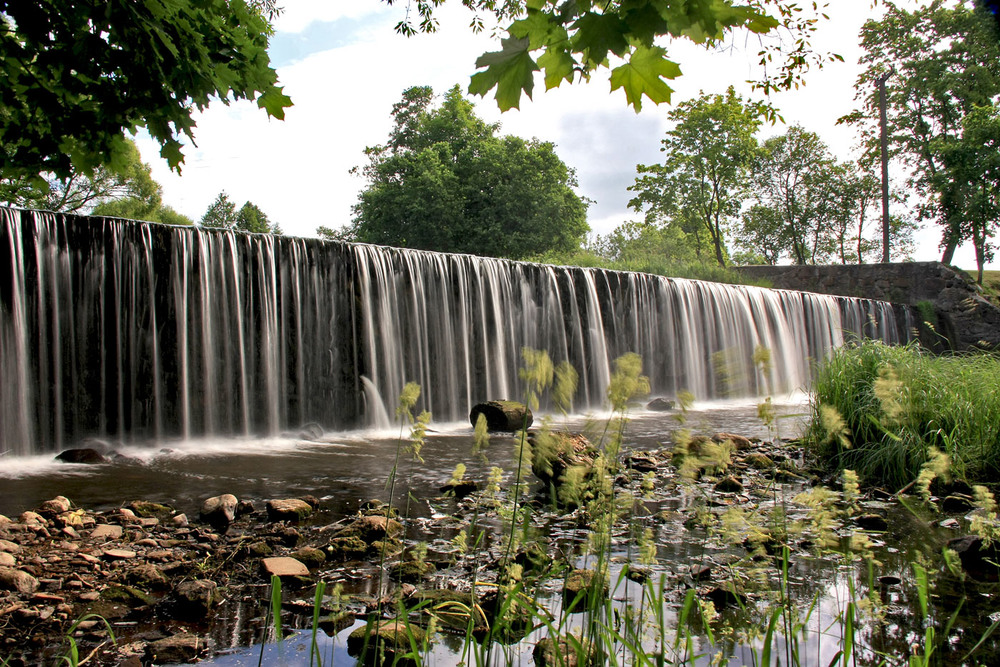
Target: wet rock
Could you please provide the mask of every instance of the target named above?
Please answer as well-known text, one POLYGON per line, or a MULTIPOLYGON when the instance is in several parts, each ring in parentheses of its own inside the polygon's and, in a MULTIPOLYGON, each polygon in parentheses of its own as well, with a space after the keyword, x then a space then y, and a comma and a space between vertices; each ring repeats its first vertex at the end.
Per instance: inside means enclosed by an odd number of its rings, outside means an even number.
POLYGON ((342 611, 321 618, 318 623, 318 627, 329 637, 332 637, 355 624, 355 615, 348 611, 342 611))
POLYGON ((200 518, 214 527, 219 528, 224 528, 229 526, 236 517, 236 512, 239 502, 235 495, 229 494, 224 494, 206 499, 203 503, 200 512, 200 518))
POLYGON ((280 578, 291 577, 308 576, 309 572, 308 567, 300 561, 291 557, 270 557, 262 559, 261 563, 263 571, 269 576, 276 576, 280 578))
POLYGON ((236 509, 236 517, 252 516, 256 511, 256 508, 253 502, 249 500, 240 500, 236 509))
POLYGON ((627 468, 643 473, 655 471, 659 468, 659 462, 655 456, 647 452, 639 452, 628 455, 623 462, 627 468))
POLYGON ((160 568, 150 563, 141 563, 126 572, 126 581, 134 585, 141 586, 146 588, 163 590, 169 586, 168 580, 160 568))
MULTIPOLYGON (((600 585, 605 595, 608 590, 608 582, 606 576, 600 577, 596 571, 587 569, 575 569, 570 572, 565 581, 563 587, 563 594, 566 601, 571 604, 577 599, 577 596, 595 586, 600 585)), ((581 600, 576 603, 574 611, 583 611, 586 603, 581 600)))
POLYGON ((325 562, 326 556, 322 550, 314 547, 302 547, 292 554, 292 557, 301 562, 311 569, 317 568, 325 562))
POLYGON ((995 544, 987 546, 981 537, 974 535, 968 535, 948 540, 947 547, 956 552, 960 559, 964 570, 973 578, 983 581, 997 581, 1000 576, 1000 570, 995 563, 1000 563, 1000 551, 995 544))
POLYGON ((656 397, 646 404, 646 408, 652 411, 667 411, 672 410, 676 407, 676 403, 674 400, 662 397, 656 397))
POLYGON ((453 496, 457 499, 461 499, 479 490, 480 485, 476 482, 471 480, 463 480, 456 482, 450 482, 439 488, 442 493, 449 496, 453 496))
POLYGON ((268 533, 268 537, 275 541, 281 545, 289 548, 293 548, 298 545, 302 538, 301 532, 288 525, 283 525, 272 530, 268 533))
POLYGON ((163 504, 148 501, 136 500, 129 503, 127 507, 137 516, 143 518, 155 518, 165 522, 170 520, 174 514, 174 508, 163 504))
POLYGON ((283 521, 298 522, 302 520, 312 513, 314 507, 302 499, 294 498, 292 499, 274 499, 267 501, 266 506, 267 514, 270 521, 283 521))
POLYGON ((369 658, 377 654, 378 650, 384 650, 386 654, 385 659, 387 664, 391 664, 397 652, 407 653, 410 649, 411 635, 418 645, 425 641, 426 635, 422 629, 412 623, 408 626, 404 621, 396 619, 380 621, 372 621, 367 624, 356 629, 349 634, 347 641, 348 652, 351 656, 360 657, 363 653, 369 658))
POLYGON ((532 448, 532 472, 544 483, 558 487, 570 479, 585 476, 592 468, 597 452, 585 435, 551 431, 532 433, 529 438, 532 448), (566 475, 572 470, 572 474, 566 475))
POLYGON ((367 543, 359 537, 355 536, 347 536, 332 539, 326 548, 327 556, 327 560, 332 561, 338 561, 357 560, 363 558, 367 552, 369 547, 367 543))
POLYGON ((550 637, 545 637, 537 642, 532 651, 533 663, 538 667, 579 667, 583 665, 598 664, 597 657, 593 655, 588 642, 576 637, 571 641, 565 637, 560 637, 557 642, 550 637))
POLYGON ((964 514, 972 510, 975 506, 972 497, 957 493, 946 497, 941 502, 941 508, 943 512, 950 514, 964 514))
POLYGON ((389 567, 390 576, 393 580, 408 583, 417 583, 427 576, 433 573, 436 569, 434 565, 425 561, 411 560, 403 560, 389 567))
POLYGON ((107 560, 128 560, 135 559, 137 555, 136 551, 125 549, 106 549, 104 552, 104 558, 107 560))
POLYGON ((336 537, 357 537, 369 545, 386 537, 393 537, 402 533, 403 529, 402 525, 394 519, 388 519, 383 515, 360 516, 338 533, 336 537))
POLYGON ((960 528, 960 523, 958 519, 953 517, 942 520, 938 525, 941 527, 952 530, 956 530, 960 528))
POLYGON ((99 524, 89 533, 89 538, 94 541, 104 541, 117 540, 121 538, 123 533, 122 527, 118 525, 106 524, 99 524))
POLYGON ((474 406, 470 413, 470 422, 475 427, 480 413, 486 418, 487 429, 491 432, 512 432, 529 428, 533 421, 532 413, 523 403, 505 400, 496 400, 480 403, 474 406))
POLYGON ((106 602, 122 604, 132 608, 147 606, 151 606, 155 601, 149 594, 134 586, 120 586, 114 585, 106 588, 101 594, 101 598, 106 602))
POLYGON ((644 583, 649 580, 652 575, 652 571, 650 568, 629 564, 626 571, 626 577, 631 581, 638 583, 644 583))
POLYGON ((735 476, 729 475, 718 481, 713 487, 716 492, 729 493, 739 493, 743 491, 744 486, 735 476))
POLYGON ((712 568, 708 565, 699 563, 695 563, 686 568, 686 573, 693 581, 706 581, 710 579, 712 574, 712 568))
POLYGON ((710 589, 704 593, 704 597, 711 601, 719 611, 724 608, 741 608, 745 606, 747 600, 746 596, 723 587, 716 587, 710 589))
POLYGON ((713 435, 712 440, 718 443, 720 443, 728 441, 732 443, 737 450, 745 450, 753 448, 753 444, 747 437, 731 433, 721 432, 713 435))
POLYGON ((270 556, 274 550, 265 540, 258 540, 242 546, 237 550, 237 556, 242 559, 251 558, 260 558, 270 556))
POLYGON ((871 513, 859 515, 853 519, 855 523, 860 529, 878 532, 883 532, 888 530, 888 524, 885 518, 879 514, 871 513))
POLYGON ((205 618, 219 600, 218 587, 214 581, 203 579, 181 582, 175 586, 173 593, 173 605, 172 610, 175 617, 180 619, 191 618, 205 618))
POLYGON ((145 656, 147 661, 158 664, 176 664, 189 663, 195 661, 207 650, 208 646, 205 640, 194 634, 183 633, 152 642, 146 646, 145 656))
POLYGON ((324 436, 324 429, 317 423, 311 422, 302 426, 298 434, 299 439, 314 441, 319 440, 324 436))
POLYGON ((67 463, 84 464, 98 464, 107 463, 107 460, 103 454, 97 450, 92 448, 75 448, 66 450, 55 456, 56 460, 67 463))
POLYGON ((748 466, 760 470, 770 470, 775 468, 776 464, 770 457, 765 454, 758 452, 750 452, 744 459, 744 463, 748 466))
POLYGON ((39 513, 51 516, 54 516, 69 512, 71 508, 71 501, 67 498, 63 496, 57 496, 56 498, 43 502, 39 509, 39 513))
POLYGON ((23 595, 30 595, 36 592, 40 585, 36 578, 27 572, 9 567, 0 567, 0 589, 9 591, 13 591, 23 595))

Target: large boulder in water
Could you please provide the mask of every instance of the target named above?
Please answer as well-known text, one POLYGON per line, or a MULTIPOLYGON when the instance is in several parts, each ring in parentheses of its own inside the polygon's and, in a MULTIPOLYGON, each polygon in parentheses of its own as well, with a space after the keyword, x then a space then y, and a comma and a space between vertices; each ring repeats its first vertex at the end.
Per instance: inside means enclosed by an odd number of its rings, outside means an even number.
POLYGON ((476 425, 480 414, 484 415, 489 432, 512 432, 525 429, 531 425, 533 421, 532 413, 526 405, 515 401, 501 400, 495 400, 476 404, 470 412, 470 420, 473 426, 476 425))
POLYGON ((66 463, 89 464, 98 464, 107 463, 107 458, 94 448, 75 448, 66 450, 56 455, 55 459, 66 463))

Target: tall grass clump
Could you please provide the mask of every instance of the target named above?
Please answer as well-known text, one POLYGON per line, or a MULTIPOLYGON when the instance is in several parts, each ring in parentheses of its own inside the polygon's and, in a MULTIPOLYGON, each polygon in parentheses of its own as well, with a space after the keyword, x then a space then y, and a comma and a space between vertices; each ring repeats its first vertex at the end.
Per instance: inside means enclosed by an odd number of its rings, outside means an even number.
POLYGON ((868 340, 858 346, 841 348, 819 371, 813 394, 810 438, 820 459, 839 469, 853 468, 867 483, 901 487, 917 478, 923 465, 938 451, 949 457, 954 474, 971 481, 994 481, 1000 471, 1000 358, 986 354, 935 356, 914 345, 895 347, 868 340))

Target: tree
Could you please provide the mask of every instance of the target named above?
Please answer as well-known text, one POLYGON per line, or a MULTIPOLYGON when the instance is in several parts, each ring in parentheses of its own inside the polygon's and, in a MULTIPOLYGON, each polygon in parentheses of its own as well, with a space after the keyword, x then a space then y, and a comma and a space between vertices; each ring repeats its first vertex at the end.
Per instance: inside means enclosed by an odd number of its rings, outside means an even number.
POLYGON ((575 173, 558 158, 551 143, 497 135, 500 126, 486 123, 475 115, 474 108, 455 86, 445 94, 441 107, 432 109, 433 93, 429 86, 406 89, 400 102, 393 107, 394 126, 386 144, 365 149, 369 162, 360 171, 368 182, 355 206, 352 224, 344 236, 362 242, 517 259, 550 251, 576 250, 588 230, 586 219, 587 202, 574 193, 575 173))
POLYGON ((50 173, 44 173, 32 178, 12 176, 6 171, 0 171, 0 200, 10 205, 62 212, 90 214, 158 221, 165 216, 175 224, 192 224, 189 220, 162 205, 162 187, 152 178, 150 166, 142 162, 138 149, 132 141, 125 140, 125 154, 118 167, 98 166, 89 175, 75 170, 65 177, 60 178, 50 173))
MULTIPOLYGON (((717 46, 740 29, 759 37, 785 35, 789 38, 762 42, 758 56, 766 71, 756 85, 766 91, 800 85, 803 71, 837 57, 813 53, 809 39, 824 9, 814 2, 811 10, 791 0, 756 0, 742 5, 730 0, 619 0, 563 2, 558 0, 462 0, 462 4, 474 12, 472 30, 483 29, 482 14, 492 14, 500 25, 510 21, 499 52, 485 53, 475 64, 481 70, 470 79, 469 94, 484 95, 496 88, 496 101, 501 109, 518 108, 522 92, 531 98, 535 72, 543 71, 546 90, 577 80, 588 80, 593 72, 601 68, 611 68, 611 90, 623 89, 628 103, 639 111, 643 95, 654 103, 669 102, 672 90, 667 82, 681 75, 680 65, 668 58, 667 50, 657 43, 680 38, 710 47, 717 46)), ((432 11, 444 0, 417 0, 417 25, 408 16, 396 26, 402 34, 436 31, 437 24, 432 11)))
POLYGON ((994 258, 994 249, 990 241, 1000 225, 1000 108, 994 105, 976 106, 962 120, 962 133, 956 140, 950 141, 942 136, 931 141, 932 150, 938 153, 944 167, 937 175, 943 202, 961 223, 956 233, 973 241, 977 264, 977 281, 982 285, 984 265, 994 258))
POLYGON ((636 165, 639 176, 629 190, 639 193, 628 204, 637 211, 645 210, 646 222, 691 223, 692 228, 707 236, 719 266, 726 266, 726 235, 738 213, 747 188, 749 167, 758 149, 758 143, 754 136, 761 124, 766 106, 756 103, 747 103, 730 87, 725 95, 704 95, 676 106, 667 116, 677 124, 668 132, 661 149, 666 153, 664 163, 656 165, 636 165))
POLYGON ((66 179, 74 173, 86 174, 102 164, 117 172, 129 156, 124 134, 144 126, 161 147, 161 155, 177 170, 183 160, 180 137, 194 138, 192 112, 206 107, 211 100, 253 100, 271 116, 281 119, 291 102, 282 92, 267 55, 270 16, 275 12, 272 0, 248 4, 242 0, 105 0, 0 0, 0 169, 10 178, 32 178, 47 172, 66 179))
POLYGON ((223 190, 208 207, 200 222, 201 227, 221 229, 229 229, 255 233, 261 233, 282 234, 281 227, 276 223, 272 224, 265 213, 256 205, 248 201, 238 210, 227 194, 223 190))
POLYGON ((628 221, 620 225, 607 235, 597 235, 589 246, 594 253, 611 261, 620 262, 626 266, 646 266, 652 261, 676 264, 692 263, 700 259, 696 242, 692 239, 677 225, 658 225, 647 222, 628 221))
POLYGON ((865 139, 866 159, 870 163, 877 154, 878 97, 875 82, 888 73, 887 120, 892 155, 900 159, 909 171, 908 183, 912 191, 923 194, 917 211, 922 219, 935 219, 942 228, 942 262, 950 263, 956 247, 968 234, 963 229, 963 213, 956 197, 947 194, 949 190, 961 186, 948 178, 957 174, 944 163, 948 145, 961 139, 963 119, 977 107, 990 105, 1000 92, 1000 41, 993 17, 961 0, 956 3, 936 0, 910 13, 888 2, 882 20, 865 22, 861 32, 861 44, 866 52, 860 62, 867 67, 857 80, 857 98, 863 107, 840 120, 860 126, 865 139))

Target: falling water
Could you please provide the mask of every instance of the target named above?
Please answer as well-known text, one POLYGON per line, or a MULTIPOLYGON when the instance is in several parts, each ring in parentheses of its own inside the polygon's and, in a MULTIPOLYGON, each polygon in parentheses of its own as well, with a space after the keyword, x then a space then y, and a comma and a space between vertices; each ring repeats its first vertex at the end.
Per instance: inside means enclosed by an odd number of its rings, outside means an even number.
POLYGON ((654 393, 667 396, 686 389, 699 398, 758 395, 807 388, 813 365, 849 336, 878 338, 891 343, 907 339, 909 327, 888 303, 593 269, 565 268, 455 255, 0 208, 0 417, 0 451, 21 455, 56 450, 92 436, 131 443, 208 435, 269 434, 315 422, 327 430, 374 425, 390 416, 406 381, 422 385, 420 408, 445 421, 465 419, 474 401, 521 396, 518 372, 523 347, 545 350, 555 362, 568 360, 581 374, 576 409, 602 407, 614 359, 627 352, 640 353, 654 393), (750 360, 758 345, 772 350, 771 369, 760 369, 750 360))

